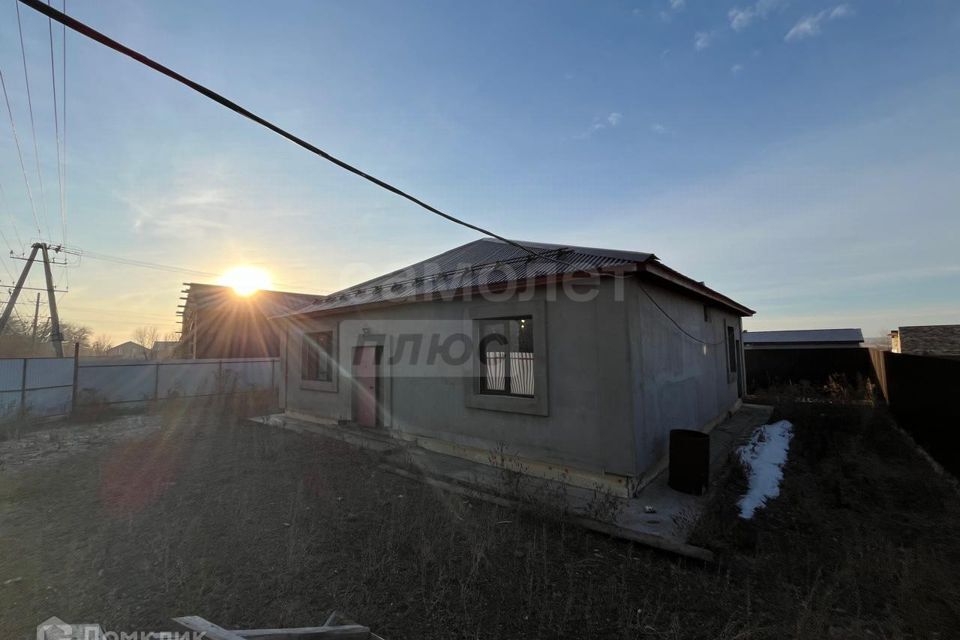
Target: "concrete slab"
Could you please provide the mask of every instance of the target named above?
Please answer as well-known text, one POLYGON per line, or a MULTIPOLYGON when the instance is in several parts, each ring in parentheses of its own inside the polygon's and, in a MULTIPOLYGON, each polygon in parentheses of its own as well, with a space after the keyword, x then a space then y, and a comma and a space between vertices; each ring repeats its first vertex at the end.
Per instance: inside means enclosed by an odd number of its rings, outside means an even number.
MULTIPOLYGON (((383 430, 308 421, 301 416, 275 415, 255 419, 254 422, 337 439, 379 452, 385 469, 447 490, 490 502, 563 512, 577 524, 594 530, 701 560, 712 561, 712 552, 687 544, 688 535, 711 495, 695 496, 677 492, 667 486, 668 474, 665 465, 631 498, 618 497, 600 488, 593 490, 528 475, 508 464, 491 465, 442 454, 419 447, 412 441, 400 439, 383 430)), ((722 471, 732 449, 747 441, 755 428, 768 422, 773 410, 770 406, 745 404, 738 411, 710 432, 711 487, 722 471)))

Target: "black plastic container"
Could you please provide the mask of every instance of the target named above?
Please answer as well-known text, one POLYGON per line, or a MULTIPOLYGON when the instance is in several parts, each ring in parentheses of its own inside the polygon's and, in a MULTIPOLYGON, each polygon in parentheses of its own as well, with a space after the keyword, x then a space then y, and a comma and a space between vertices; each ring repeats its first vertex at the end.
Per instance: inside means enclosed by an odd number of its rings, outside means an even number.
POLYGON ((670 432, 669 453, 669 468, 668 485, 674 490, 693 495, 701 495, 707 490, 709 483, 709 434, 692 430, 677 429, 670 432))

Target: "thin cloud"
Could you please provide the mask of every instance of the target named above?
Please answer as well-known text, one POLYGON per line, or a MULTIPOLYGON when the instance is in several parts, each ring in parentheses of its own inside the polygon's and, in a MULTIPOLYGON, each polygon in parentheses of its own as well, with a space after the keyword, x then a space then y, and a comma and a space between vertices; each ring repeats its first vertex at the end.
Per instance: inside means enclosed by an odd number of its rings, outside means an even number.
POLYGON ((712 32, 697 32, 694 37, 694 47, 696 51, 701 51, 709 47, 712 43, 714 35, 712 32))
POLYGON ((837 19, 851 17, 855 14, 853 10, 848 4, 841 4, 829 9, 825 9, 815 14, 806 16, 800 19, 787 33, 784 38, 785 42, 791 43, 818 36, 822 31, 823 24, 837 19))
POLYGON ((784 5, 783 0, 757 0, 754 4, 744 7, 734 7, 728 11, 728 16, 730 27, 735 31, 740 31, 750 26, 753 22, 764 19, 774 10, 784 5))
POLYGON ((739 75, 743 70, 743 65, 738 63, 731 66, 731 73, 734 75, 739 75))
POLYGON ((655 123, 651 125, 651 131, 659 135, 665 135, 671 132, 666 126, 661 123, 655 123))
POLYGON ((604 129, 617 127, 623 121, 623 115, 618 112, 612 112, 604 117, 596 117, 586 132, 577 136, 579 139, 587 138, 604 129))
POLYGON ((686 4, 686 0, 669 0, 668 7, 660 11, 659 14, 660 19, 664 22, 670 22, 672 19, 674 14, 684 10, 686 4))

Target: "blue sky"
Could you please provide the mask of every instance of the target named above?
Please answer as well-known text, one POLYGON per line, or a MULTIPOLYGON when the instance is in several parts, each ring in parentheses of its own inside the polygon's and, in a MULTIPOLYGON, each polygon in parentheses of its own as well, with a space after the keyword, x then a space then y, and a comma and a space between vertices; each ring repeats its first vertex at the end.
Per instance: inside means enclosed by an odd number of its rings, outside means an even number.
MULTIPOLYGON (((748 329, 860 326, 870 336, 903 324, 960 323, 960 3, 944 0, 812 2, 798 0, 599 2, 158 2, 69 2, 67 12, 264 115, 328 150, 456 214, 518 239, 653 251, 666 263, 758 310, 748 329)), ((215 272, 240 264, 264 265, 285 288, 324 292, 397 268, 476 237, 320 160, 163 77, 75 34, 67 34, 67 243, 92 251, 215 272)), ((132 268, 86 259, 70 271, 62 315, 120 340, 141 323, 172 331, 182 275, 132 268)), ((21 12, 51 236, 60 241, 56 157, 47 21, 23 6, 21 12)), ((0 105, 0 184, 4 188, 0 227, 14 248, 37 237, 4 106, 0 105)), ((0 10, 0 59, 35 199, 39 196, 13 1, 0 10)), ((12 271, 23 263, 3 260, 12 271)))

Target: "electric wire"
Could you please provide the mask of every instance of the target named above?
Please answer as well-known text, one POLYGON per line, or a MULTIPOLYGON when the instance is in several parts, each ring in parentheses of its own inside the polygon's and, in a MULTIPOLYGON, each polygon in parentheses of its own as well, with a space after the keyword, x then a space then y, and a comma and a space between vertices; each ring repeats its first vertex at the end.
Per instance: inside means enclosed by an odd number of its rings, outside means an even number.
POLYGON ((116 41, 87 25, 37 0, 18 0, 24 4, 78 32, 188 87, 227 108, 245 117, 345 170, 358 176, 417 205, 426 210, 447 220, 504 242, 535 256, 541 256, 538 252, 477 225, 468 222, 445 212, 385 181, 365 172, 265 119, 214 91, 180 74, 144 55, 116 41))
POLYGON ((54 115, 56 151, 57 157, 57 171, 59 194, 58 200, 61 226, 61 244, 66 244, 66 230, 64 209, 63 205, 64 201, 64 184, 62 170, 62 163, 60 137, 59 110, 57 96, 54 43, 53 30, 53 20, 48 17, 48 28, 52 95, 54 115))
MULTIPOLYGON (((1 182, 0 185, 0 209, 5 210, 9 219, 13 232, 21 251, 23 251, 23 243, 21 238, 14 218, 11 211, 8 207, 6 199, 6 194, 1 182)), ((14 248, 7 243, 11 254, 15 253, 14 248)))
POLYGON ((18 135, 16 131, 15 122, 6 87, 2 71, 0 69, 0 88, 2 90, 9 117, 9 120, 23 176, 26 189, 38 235, 42 235, 40 224, 35 203, 26 170, 21 147, 18 135))
POLYGON ((35 122, 30 85, 28 68, 26 57, 19 7, 19 3, 15 4, 16 10, 21 55, 22 59, 26 90, 32 137, 35 154, 35 162, 39 185, 41 206, 40 208, 44 219, 44 223, 47 228, 47 237, 50 237, 49 223, 47 217, 45 194, 43 183, 38 145, 35 127, 35 122))
MULTIPOLYGON (((37 0, 17 0, 59 22, 65 26, 178 82, 320 157, 347 171, 415 204, 428 211, 449 221, 501 241, 535 257, 552 261, 582 271, 570 263, 538 252, 487 229, 444 212, 411 194, 346 162, 245 108, 222 95, 195 81, 126 46, 85 24, 37 0)), ((690 339, 708 346, 716 346, 697 337, 683 328, 650 294, 641 284, 641 289, 661 313, 684 335, 690 339)))

